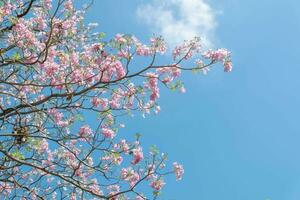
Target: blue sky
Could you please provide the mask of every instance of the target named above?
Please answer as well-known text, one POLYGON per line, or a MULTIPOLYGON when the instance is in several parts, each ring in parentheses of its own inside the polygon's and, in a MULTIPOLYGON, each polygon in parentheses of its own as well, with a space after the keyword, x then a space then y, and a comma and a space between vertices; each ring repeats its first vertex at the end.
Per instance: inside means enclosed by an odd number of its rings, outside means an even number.
MULTIPOLYGON (((223 73, 220 67, 215 68, 206 76, 200 74, 196 75, 186 74, 183 79, 187 90, 187 94, 181 94, 165 90, 162 91, 160 102, 162 109, 161 115, 155 116, 150 116, 144 119, 138 116, 127 120, 126 128, 121 134, 129 135, 138 132, 143 134, 142 140, 144 148, 154 143, 163 151, 168 153, 170 161, 176 160, 184 164, 186 173, 182 182, 176 184, 174 177, 169 177, 166 188, 163 193, 163 199, 168 200, 196 199, 207 200, 300 200, 300 111, 299 74, 300 52, 299 48, 300 22, 299 2, 292 0, 281 1, 267 0, 206 0, 211 9, 207 15, 211 14, 216 25, 211 27, 206 24, 192 30, 203 31, 214 47, 225 47, 231 50, 235 68, 231 74, 223 73)), ((88 16, 88 21, 100 23, 98 30, 107 33, 108 37, 112 37, 117 33, 131 33, 144 40, 151 36, 154 31, 161 31, 157 24, 148 23, 137 14, 137 9, 154 1, 150 0, 96 0, 88 16)), ((180 20, 180 16, 175 16, 174 20, 180 20)), ((167 9, 173 9, 171 4, 167 9)), ((150 17, 154 11, 148 13, 150 17)))

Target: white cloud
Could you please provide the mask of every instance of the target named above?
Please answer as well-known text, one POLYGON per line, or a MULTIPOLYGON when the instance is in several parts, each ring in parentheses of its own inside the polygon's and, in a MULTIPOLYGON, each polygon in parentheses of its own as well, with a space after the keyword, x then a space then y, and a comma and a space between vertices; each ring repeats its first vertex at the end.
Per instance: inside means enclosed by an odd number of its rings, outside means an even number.
POLYGON ((217 24, 215 17, 216 13, 204 0, 151 0, 150 3, 144 4, 139 6, 137 10, 137 15, 141 21, 145 23, 151 27, 152 31, 163 36, 170 45, 173 46, 183 41, 183 40, 190 39, 196 36, 203 37, 205 42, 208 47, 212 45, 211 41, 214 36, 214 32, 216 28, 217 24))

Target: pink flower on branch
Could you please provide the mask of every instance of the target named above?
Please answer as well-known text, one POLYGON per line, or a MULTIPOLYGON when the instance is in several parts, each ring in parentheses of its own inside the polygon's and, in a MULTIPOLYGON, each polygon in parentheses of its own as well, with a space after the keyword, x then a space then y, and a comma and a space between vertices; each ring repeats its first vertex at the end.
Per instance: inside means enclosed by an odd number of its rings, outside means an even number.
POLYGON ((144 157, 142 150, 142 148, 140 147, 138 147, 132 150, 133 158, 132 162, 130 162, 134 165, 138 164, 144 157))
POLYGON ((89 138, 91 135, 93 131, 92 130, 88 125, 85 125, 81 127, 79 131, 79 136, 82 138, 89 138))
POLYGON ((179 164, 176 162, 173 163, 174 172, 176 176, 176 180, 181 180, 184 172, 183 166, 179 164))
POLYGON ((165 184, 164 180, 162 179, 155 179, 157 180, 153 180, 150 184, 150 185, 153 189, 158 191, 162 189, 162 188, 165 184))
POLYGON ((102 135, 103 133, 104 137, 109 138, 110 138, 110 139, 115 137, 115 131, 112 130, 108 128, 103 127, 102 130, 102 135))

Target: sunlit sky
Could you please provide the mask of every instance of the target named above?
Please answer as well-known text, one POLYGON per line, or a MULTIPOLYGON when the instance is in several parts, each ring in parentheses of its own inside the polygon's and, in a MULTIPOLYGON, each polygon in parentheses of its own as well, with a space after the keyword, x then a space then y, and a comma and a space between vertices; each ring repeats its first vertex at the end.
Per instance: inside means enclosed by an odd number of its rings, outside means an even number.
MULTIPOLYGON (((197 199, 206 200, 300 200, 300 194, 300 77, 300 52, 299 48, 300 24, 300 1, 292 0, 279 1, 269 0, 203 0, 171 0, 167 6, 150 0, 96 0, 87 17, 88 22, 99 22, 98 30, 106 33, 109 38, 118 33, 130 33, 145 41, 154 33, 167 35, 171 43, 195 32, 206 36, 211 46, 228 48, 232 53, 234 68, 232 73, 223 73, 220 66, 215 68, 207 75, 185 74, 183 80, 187 89, 185 95, 163 89, 159 102, 162 108, 160 115, 146 117, 136 116, 130 119, 124 118, 127 127, 119 133, 128 136, 137 132, 142 133, 142 140, 145 151, 149 145, 155 144, 163 151, 168 153, 170 162, 176 160, 185 165, 185 177, 178 184, 173 176, 168 178, 162 199, 167 200, 197 199), (167 23, 185 24, 183 32, 165 31, 163 27, 171 25, 167 23), (169 12, 170 20, 165 20, 164 12, 169 12), (194 6, 199 6, 199 13, 195 12, 194 6), (196 23, 185 23, 195 19, 196 23), (142 15, 137 11, 142 9, 142 15), (144 9, 147 4, 149 9, 144 9)), ((160 61, 163 62, 171 58, 165 58, 160 61)))

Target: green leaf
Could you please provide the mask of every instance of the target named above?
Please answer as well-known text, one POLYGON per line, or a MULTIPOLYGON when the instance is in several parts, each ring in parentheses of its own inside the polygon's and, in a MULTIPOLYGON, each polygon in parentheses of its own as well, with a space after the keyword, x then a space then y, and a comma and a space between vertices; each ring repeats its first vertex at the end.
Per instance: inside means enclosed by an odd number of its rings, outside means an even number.
POLYGON ((159 196, 161 193, 161 191, 159 191, 155 190, 154 192, 153 190, 153 195, 155 196, 159 196))
POLYGON ((177 81, 176 82, 176 87, 179 88, 183 86, 183 83, 179 80, 177 81))
POLYGON ((84 121, 84 117, 81 115, 79 114, 75 116, 75 121, 79 121, 83 122, 84 121))
POLYGON ((176 89, 176 85, 172 83, 168 85, 170 86, 169 87, 171 91, 175 91, 176 89))
POLYGON ((137 86, 136 89, 138 93, 142 93, 143 91, 143 87, 141 86, 137 86))
POLYGON ((25 158, 23 154, 19 151, 18 150, 14 152, 10 155, 13 157, 19 160, 24 160, 25 158))
POLYGON ((107 35, 103 32, 101 32, 98 36, 99 39, 101 40, 107 35))
POLYGON ((120 153, 116 152, 115 152, 113 153, 112 153, 114 158, 119 158, 120 157, 120 153))
POLYGON ((136 140, 139 140, 140 139, 142 135, 140 133, 136 133, 135 136, 136 140))
POLYGON ((168 154, 165 153, 162 155, 162 159, 166 160, 168 158, 168 154))
POLYGON ((21 58, 20 54, 17 52, 13 54, 12 59, 15 61, 22 59, 21 58))
POLYGON ((127 199, 124 194, 122 194, 118 196, 118 199, 121 200, 126 200, 127 199))
POLYGON ((9 19, 10 23, 12 24, 16 24, 18 22, 18 18, 14 16, 11 16, 9 19))
POLYGON ((30 146, 26 146, 25 149, 25 151, 30 152, 32 150, 30 146))
POLYGON ((155 146, 157 145, 154 145, 150 146, 150 152, 154 154, 155 155, 159 154, 159 151, 157 147, 155 146))
POLYGON ((200 72, 200 69, 198 68, 193 68, 192 71, 193 74, 196 74, 200 72))
POLYGON ((29 143, 34 147, 39 147, 40 143, 40 141, 39 140, 31 139, 30 139, 29 143))

